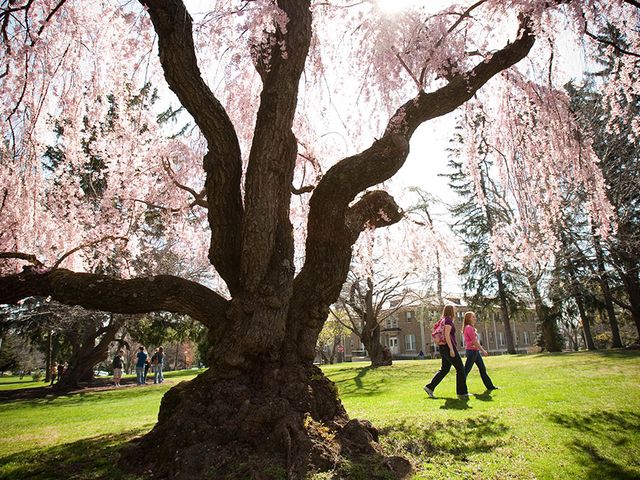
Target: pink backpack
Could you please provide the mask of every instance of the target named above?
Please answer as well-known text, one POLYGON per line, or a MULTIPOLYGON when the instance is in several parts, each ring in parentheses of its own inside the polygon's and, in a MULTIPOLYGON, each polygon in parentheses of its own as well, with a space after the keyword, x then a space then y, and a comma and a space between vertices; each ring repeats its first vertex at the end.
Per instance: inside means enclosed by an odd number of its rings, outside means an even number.
POLYGON ((435 344, 442 345, 446 344, 445 331, 444 329, 445 325, 445 319, 444 317, 434 324, 431 335, 435 344))

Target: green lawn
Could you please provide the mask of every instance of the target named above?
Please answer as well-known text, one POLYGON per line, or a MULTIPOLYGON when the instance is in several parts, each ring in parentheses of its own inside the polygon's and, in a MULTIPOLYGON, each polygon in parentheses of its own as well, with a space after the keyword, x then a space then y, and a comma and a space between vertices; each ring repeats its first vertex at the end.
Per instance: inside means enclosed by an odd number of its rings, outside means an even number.
POLYGON ((478 395, 467 402, 456 400, 453 371, 436 390, 437 399, 429 399, 422 389, 439 367, 439 360, 395 362, 393 366, 374 369, 356 365, 326 367, 325 371, 337 384, 344 404, 352 417, 370 419, 380 430, 386 452, 411 457, 420 468, 415 478, 524 479, 639 479, 640 473, 640 354, 627 352, 580 353, 550 355, 497 356, 485 359, 490 376, 501 389, 487 395, 476 369, 468 377, 469 391, 478 395))
MULTIPOLYGON (((490 375, 501 389, 489 395, 485 394, 477 371, 472 371, 469 378, 470 391, 479 395, 465 403, 456 399, 453 372, 436 389, 437 400, 428 398, 421 388, 438 369, 439 361, 397 361, 393 366, 373 369, 363 363, 345 364, 324 367, 325 371, 336 383, 351 417, 371 420, 381 433, 381 441, 387 453, 409 457, 417 467, 416 479, 466 478, 471 479, 640 479, 640 354, 628 352, 591 353, 488 357, 486 361, 490 375)), ((0 403, 0 479, 49 479, 132 478, 119 473, 114 466, 119 447, 129 439, 150 429, 155 421, 160 400, 164 392, 175 382, 191 378, 192 372, 169 372, 164 385, 125 388, 0 403)), ((0 389, 26 385, 27 376, 23 384, 14 384, 17 379, 0 378, 0 389)))

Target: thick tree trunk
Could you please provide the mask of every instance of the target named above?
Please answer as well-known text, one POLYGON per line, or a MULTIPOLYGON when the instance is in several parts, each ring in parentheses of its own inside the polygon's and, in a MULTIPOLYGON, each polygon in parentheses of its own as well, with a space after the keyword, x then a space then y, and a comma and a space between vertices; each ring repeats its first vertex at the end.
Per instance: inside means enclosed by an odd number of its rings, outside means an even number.
POLYGON ((532 293, 539 327, 541 331, 543 344, 543 348, 550 352, 560 352, 562 349, 557 340, 557 326, 554 318, 548 315, 546 306, 544 304, 538 288, 536 279, 530 273, 527 276, 532 293))
POLYGON ((590 328, 590 320, 586 313, 583 300, 580 294, 573 295, 576 302, 581 320, 586 344, 588 350, 596 350, 596 348, 592 335, 590 328))
POLYGON ((85 384, 92 384, 94 379, 94 367, 99 363, 107 359, 109 345, 114 340, 117 333, 122 325, 122 319, 115 319, 112 313, 109 324, 95 331, 89 331, 85 333, 80 341, 71 342, 73 350, 71 357, 68 361, 68 366, 61 379, 59 379, 55 386, 62 389, 72 387, 76 387, 85 384))
POLYGON ((608 317, 611 328, 612 335, 613 347, 618 348, 622 347, 622 341, 620 335, 619 328, 614 307, 611 293, 604 262, 604 257, 599 238, 594 231, 594 244, 596 255, 598 270, 598 280, 601 288, 608 317))
POLYGON ((501 319, 504 327, 508 353, 513 354, 517 354, 510 322, 505 288, 501 271, 497 271, 496 274, 498 286, 498 291, 500 302, 501 319))
POLYGON ((50 383, 52 378, 52 374, 51 370, 53 359, 53 341, 52 337, 53 335, 51 331, 49 331, 48 334, 47 352, 46 361, 46 367, 45 382, 50 383))
POLYGON ((369 355, 372 367, 385 366, 392 365, 392 358, 388 348, 382 345, 380 339, 380 326, 376 324, 372 330, 365 330, 362 340, 365 347, 369 355))
POLYGON ((411 469, 409 463, 397 458, 384 458, 377 444, 377 432, 368 422, 350 421, 338 397, 335 385, 327 379, 318 368, 310 364, 287 365, 256 361, 250 370, 231 374, 211 369, 190 382, 183 382, 169 391, 162 400, 157 424, 152 431, 129 447, 119 462, 126 469, 142 473, 151 469, 155 478, 186 479, 270 479, 274 478, 302 479, 314 471, 330 471, 344 460, 366 454, 388 472, 393 470, 397 478, 407 476, 411 469))
POLYGON ((626 291, 628 296, 630 311, 638 333, 638 338, 637 343, 640 343, 640 282, 638 276, 638 267, 629 261, 625 266, 626 271, 621 276, 626 291))

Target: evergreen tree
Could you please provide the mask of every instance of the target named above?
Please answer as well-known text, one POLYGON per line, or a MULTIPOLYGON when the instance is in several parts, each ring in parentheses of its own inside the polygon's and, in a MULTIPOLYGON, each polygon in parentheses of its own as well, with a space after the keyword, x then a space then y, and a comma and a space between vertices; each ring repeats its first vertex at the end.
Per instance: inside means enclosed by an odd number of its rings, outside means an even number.
POLYGON ((622 108, 636 112, 636 119, 640 110, 640 95, 619 95, 616 103, 606 102, 603 90, 611 84, 611 80, 624 74, 620 60, 628 54, 628 43, 624 35, 614 27, 610 27, 607 33, 598 38, 603 44, 602 55, 599 60, 602 69, 588 77, 589 81, 580 87, 569 83, 566 88, 571 98, 572 108, 583 131, 593 139, 593 147, 598 156, 607 186, 607 195, 617 214, 617 229, 605 240, 592 231, 592 243, 594 275, 599 284, 601 296, 610 322, 614 346, 622 346, 614 303, 631 313, 640 339, 640 146, 636 136, 632 133, 633 123, 629 126, 614 113, 622 108), (608 46, 614 46, 614 49, 604 49, 608 46))
MULTIPOLYGON (((490 157, 487 153, 485 144, 480 144, 483 161, 477 166, 480 173, 480 186, 484 196, 484 202, 479 198, 472 179, 465 170, 464 163, 458 160, 460 153, 455 147, 450 150, 451 154, 448 163, 450 171, 446 176, 449 180, 449 186, 458 194, 460 201, 449 208, 455 220, 453 228, 465 247, 466 253, 459 273, 462 277, 464 292, 470 292, 470 303, 481 308, 485 308, 496 304, 500 305, 500 316, 504 326, 508 353, 517 353, 511 327, 510 316, 518 308, 522 306, 518 293, 522 288, 522 277, 505 265, 497 266, 492 260, 490 243, 492 230, 498 221, 509 220, 509 212, 498 199, 499 191, 488 175, 492 165, 490 157)), ((483 122, 483 118, 477 118, 478 125, 483 122)))

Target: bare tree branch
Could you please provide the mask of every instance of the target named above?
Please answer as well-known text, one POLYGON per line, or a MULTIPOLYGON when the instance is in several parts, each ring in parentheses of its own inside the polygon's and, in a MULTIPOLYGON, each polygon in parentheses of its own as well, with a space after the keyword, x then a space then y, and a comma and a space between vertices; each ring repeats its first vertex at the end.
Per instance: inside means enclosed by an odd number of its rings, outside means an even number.
POLYGON ((638 58, 640 58, 640 54, 638 53, 627 50, 621 47, 616 43, 601 37, 592 33, 585 27, 585 33, 587 36, 600 43, 613 47, 615 51, 621 54, 628 55, 638 58))
POLYGON ((51 268, 58 268, 64 260, 74 253, 80 250, 93 247, 103 242, 108 241, 122 240, 126 242, 128 241, 128 237, 112 236, 106 236, 106 237, 80 245, 70 250, 61 256, 54 264, 51 268))
POLYGON ((32 254, 23 253, 19 252, 0 252, 0 259, 18 259, 27 261, 38 267, 44 267, 44 264, 38 260, 36 256, 32 254))
POLYGON ((164 169, 174 185, 180 189, 186 191, 194 197, 194 201, 191 205, 198 205, 208 209, 208 205, 206 199, 206 191, 197 192, 192 188, 182 184, 176 179, 175 173, 172 167, 168 158, 163 158, 162 161, 164 169))

